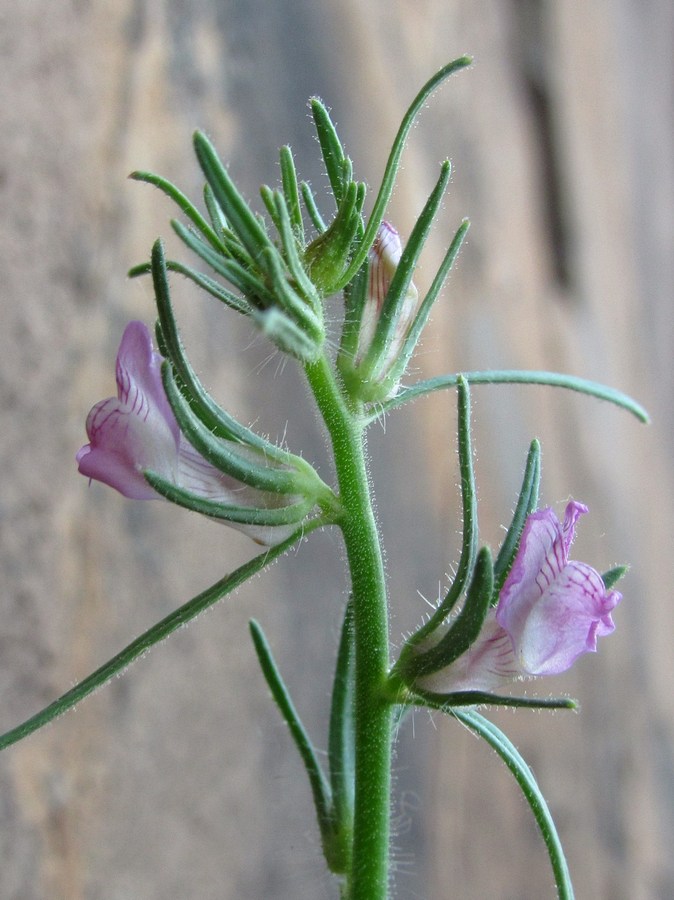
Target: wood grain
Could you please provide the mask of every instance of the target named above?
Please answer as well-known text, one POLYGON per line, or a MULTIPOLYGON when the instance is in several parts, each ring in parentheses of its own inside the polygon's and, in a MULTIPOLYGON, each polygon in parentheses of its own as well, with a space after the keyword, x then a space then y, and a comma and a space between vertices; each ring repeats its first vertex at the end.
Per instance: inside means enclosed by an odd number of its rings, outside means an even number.
MULTIPOLYGON (((469 214, 471 235, 414 365, 421 376, 485 367, 552 368, 611 383, 647 403, 654 421, 647 430, 619 411, 583 398, 532 388, 475 389, 475 431, 483 539, 495 546, 512 507, 529 439, 536 434, 544 445, 544 501, 560 505, 570 494, 590 505, 574 553, 601 569, 630 560, 616 634, 565 677, 530 688, 580 697, 581 714, 495 714, 533 766, 556 816, 580 897, 644 900, 674 897, 674 724, 671 583, 673 331, 672 5, 668 2, 400 0, 331 3, 302 0, 64 0, 0 1, 0 269, 2 276, 0 343, 0 585, 0 728, 11 727, 96 667, 149 625, 251 555, 246 538, 163 504, 132 504, 76 475, 73 459, 90 405, 112 392, 115 345, 128 318, 153 319, 151 286, 124 278, 159 233, 171 241, 169 202, 125 177, 134 168, 154 169, 197 196, 201 184, 189 143, 195 127, 208 131, 248 197, 278 178, 277 147, 290 142, 305 178, 324 186, 305 103, 315 93, 328 102, 359 173, 375 188, 400 117, 419 85, 447 60, 469 51, 477 63, 434 97, 411 137, 389 215, 407 235, 446 155, 454 162, 453 184, 418 277, 427 286, 457 223, 469 214)), ((272 707, 246 638, 247 618, 260 619, 312 733, 320 745, 345 585, 337 536, 321 535, 144 659, 79 709, 0 758, 0 895, 9 900, 328 898, 336 891, 324 875, 307 786, 285 729, 272 707)), ((396 762, 397 898, 532 900, 555 896, 543 847, 513 783, 493 755, 453 723, 419 714, 402 732, 396 762)), ((457 556, 458 514, 452 395, 419 402, 372 431, 370 450, 392 591, 394 641, 418 620, 457 556)), ((232 315, 176 281, 176 297, 186 342, 206 383, 231 411, 314 458, 326 470, 325 446, 298 376, 232 315)))

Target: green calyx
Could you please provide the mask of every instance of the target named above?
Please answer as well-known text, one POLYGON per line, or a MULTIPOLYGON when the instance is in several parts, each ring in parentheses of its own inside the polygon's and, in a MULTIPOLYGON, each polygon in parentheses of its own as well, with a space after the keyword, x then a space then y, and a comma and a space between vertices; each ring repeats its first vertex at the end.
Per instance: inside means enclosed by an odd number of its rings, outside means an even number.
POLYGON ((233 495, 243 502, 236 504, 217 502, 195 495, 149 471, 144 475, 154 489, 168 500, 206 515, 232 522, 269 527, 302 523, 318 506, 327 522, 335 515, 339 504, 334 494, 308 462, 268 441, 235 420, 215 403, 202 386, 183 350, 171 304, 166 265, 161 241, 157 241, 152 252, 152 271, 158 312, 157 337, 160 350, 166 358, 162 368, 162 377, 167 399, 182 433, 204 459, 233 482, 233 495))
POLYGON ((334 284, 338 282, 346 268, 357 233, 362 227, 361 213, 365 195, 365 185, 350 181, 343 200, 333 221, 327 230, 321 234, 306 248, 304 260, 308 273, 319 291, 325 296, 332 294, 334 284))
POLYGON ((408 645, 413 652, 403 652, 395 669, 403 681, 412 686, 418 678, 434 673, 449 666, 468 650, 478 637, 489 609, 493 588, 494 578, 492 557, 488 547, 483 547, 478 554, 472 577, 463 607, 451 626, 435 645, 426 650, 408 645))

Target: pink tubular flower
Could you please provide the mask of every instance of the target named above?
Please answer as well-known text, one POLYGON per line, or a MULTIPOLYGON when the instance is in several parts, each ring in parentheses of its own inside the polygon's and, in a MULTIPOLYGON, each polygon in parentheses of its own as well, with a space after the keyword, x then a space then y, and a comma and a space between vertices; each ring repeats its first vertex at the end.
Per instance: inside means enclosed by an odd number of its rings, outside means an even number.
POLYGON ((551 508, 536 511, 527 518, 515 559, 500 594, 497 607, 488 614, 479 637, 467 652, 446 668, 423 678, 423 686, 431 690, 444 692, 487 691, 520 677, 558 674, 568 669, 582 653, 596 651, 598 638, 610 634, 614 628, 611 612, 623 597, 618 591, 607 591, 599 573, 585 563, 569 560, 569 552, 578 518, 588 510, 586 506, 572 500, 567 505, 563 525, 551 508))
MULTIPOLYGON (((151 470, 167 480, 201 498, 235 506, 275 507, 298 498, 285 497, 248 487, 212 466, 183 436, 166 397, 161 374, 162 356, 153 349, 150 332, 144 323, 136 321, 128 324, 123 335, 116 361, 117 396, 97 403, 87 416, 86 429, 89 442, 75 455, 81 474, 111 486, 128 498, 141 500, 160 499, 160 495, 144 479, 143 470, 151 470)), ((234 526, 260 543, 275 544, 287 538, 297 526, 287 525, 269 527, 229 522, 234 526)))
MULTIPOLYGON (((372 343, 386 296, 402 255, 402 245, 397 230, 386 221, 382 221, 375 240, 368 254, 370 266, 368 288, 363 312, 356 356, 356 366, 362 360, 372 343)), ((384 380, 397 358, 417 312, 419 299, 416 287, 410 283, 397 319, 390 344, 376 374, 377 380, 384 380)))

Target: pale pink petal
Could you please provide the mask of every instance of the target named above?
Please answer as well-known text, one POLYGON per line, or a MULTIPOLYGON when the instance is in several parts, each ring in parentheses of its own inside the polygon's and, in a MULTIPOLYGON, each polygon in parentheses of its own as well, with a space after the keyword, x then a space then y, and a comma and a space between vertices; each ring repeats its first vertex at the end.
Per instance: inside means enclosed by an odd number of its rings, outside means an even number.
POLYGON ((496 622, 493 610, 488 615, 478 638, 464 654, 447 667, 420 679, 421 686, 427 690, 442 693, 453 693, 467 691, 491 691, 516 679, 521 675, 510 638, 503 628, 496 622))
POLYGON ((154 351, 148 328, 142 322, 131 322, 125 330, 117 357, 116 374, 118 396, 100 402, 94 406, 87 419, 86 428, 90 443, 81 448, 76 457, 81 474, 108 484, 131 499, 151 499, 158 496, 143 478, 142 470, 151 469, 169 480, 174 477, 177 461, 179 430, 165 395, 161 378, 161 356, 154 351))
MULTIPOLYGON (((143 472, 149 470, 176 486, 198 497, 221 505, 269 509, 298 502, 300 497, 263 491, 248 487, 210 464, 182 435, 167 399, 161 377, 162 357, 153 348, 150 332, 142 322, 131 322, 125 330, 117 357, 116 376, 118 396, 100 402, 93 407, 87 419, 86 427, 90 443, 82 447, 76 457, 81 474, 109 485, 131 499, 156 499, 161 497, 146 481, 143 472)), ((247 534, 259 543, 272 545, 283 540, 296 530, 296 524, 268 527, 227 522, 231 526, 247 534)))
POLYGON ((557 674, 567 670, 582 653, 596 651, 598 637, 611 633, 615 629, 610 612, 622 598, 617 591, 607 593, 601 578, 594 569, 583 563, 569 562, 552 585, 544 591, 539 602, 532 610, 517 643, 520 665, 526 673, 538 675, 557 674))
POLYGON ((600 575, 588 565, 569 560, 568 555, 578 518, 588 510, 586 506, 571 500, 567 506, 563 526, 551 509, 539 510, 528 517, 515 560, 501 592, 495 618, 509 635, 522 672, 531 675, 557 674, 568 669, 582 653, 595 651, 597 638, 611 633, 614 627, 610 612, 622 598, 618 591, 607 592, 600 575))
POLYGON ((559 521, 551 507, 535 512, 528 517, 522 533, 518 550, 510 571, 501 591, 497 611, 497 620, 509 633, 517 646, 531 612, 548 586, 553 583, 565 566, 567 557, 565 538, 559 521))

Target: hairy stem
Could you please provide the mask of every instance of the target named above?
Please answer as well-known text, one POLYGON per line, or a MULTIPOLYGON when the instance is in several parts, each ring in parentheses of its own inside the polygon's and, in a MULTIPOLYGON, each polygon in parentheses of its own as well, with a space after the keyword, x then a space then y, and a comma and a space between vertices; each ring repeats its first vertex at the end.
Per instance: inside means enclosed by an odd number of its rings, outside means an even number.
POLYGON ((355 657, 354 726, 355 754, 355 793, 352 868, 348 878, 345 896, 352 900, 385 900, 388 892, 388 870, 392 712, 382 691, 389 665, 388 642, 388 611, 381 549, 372 507, 364 449, 364 427, 360 408, 348 407, 326 359, 306 366, 308 379, 331 438, 343 512, 338 523, 342 529, 351 579, 355 657))

